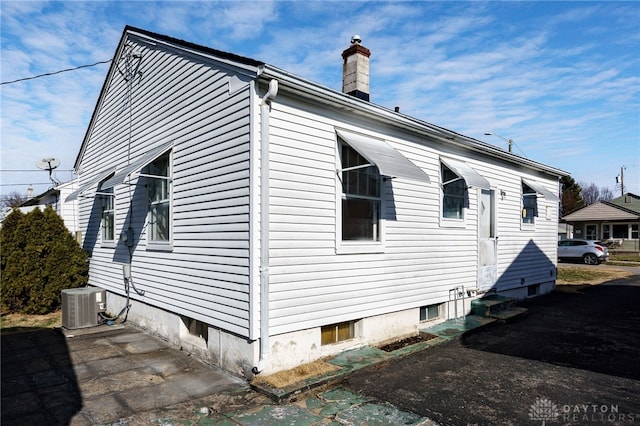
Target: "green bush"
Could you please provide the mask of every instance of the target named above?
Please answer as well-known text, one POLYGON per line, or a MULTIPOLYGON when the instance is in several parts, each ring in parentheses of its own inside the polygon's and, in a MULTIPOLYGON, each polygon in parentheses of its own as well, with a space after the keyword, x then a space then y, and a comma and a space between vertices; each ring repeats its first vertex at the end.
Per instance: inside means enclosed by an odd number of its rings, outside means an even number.
POLYGON ((5 219, 0 230, 1 270, 1 293, 2 309, 13 313, 34 314, 43 314, 53 312, 60 308, 62 289, 86 286, 88 278, 88 255, 79 245, 65 226, 63 221, 50 206, 43 211, 37 208, 25 215, 16 209, 5 219))

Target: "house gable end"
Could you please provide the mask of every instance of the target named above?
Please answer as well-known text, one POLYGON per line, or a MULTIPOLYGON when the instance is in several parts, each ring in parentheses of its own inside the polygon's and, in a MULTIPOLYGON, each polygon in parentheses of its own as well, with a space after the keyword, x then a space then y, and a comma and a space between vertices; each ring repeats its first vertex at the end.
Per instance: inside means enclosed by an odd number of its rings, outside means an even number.
POLYGON ((614 199, 608 202, 608 204, 616 206, 640 215, 640 197, 632 193, 627 193, 622 196, 614 199))
POLYGON ((80 174, 82 169, 82 160, 95 124, 113 79, 114 73, 123 72, 118 67, 118 60, 122 55, 129 40, 134 40, 138 43, 142 43, 151 46, 161 44, 165 49, 174 51, 184 57, 198 58, 229 72, 230 76, 229 83, 229 91, 234 92, 248 85, 249 81, 257 76, 259 69, 265 63, 248 58, 199 45, 130 26, 126 26, 116 49, 102 87, 74 164, 75 173, 80 174))

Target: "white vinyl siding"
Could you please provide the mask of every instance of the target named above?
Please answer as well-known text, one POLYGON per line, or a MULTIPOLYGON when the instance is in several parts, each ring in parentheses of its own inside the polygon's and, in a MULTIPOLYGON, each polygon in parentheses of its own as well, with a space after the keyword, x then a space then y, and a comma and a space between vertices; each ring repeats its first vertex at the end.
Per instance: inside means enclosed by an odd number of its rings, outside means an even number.
MULTIPOLYGON (((438 231, 439 206, 437 184, 400 179, 386 180, 383 186, 384 207, 381 216, 385 224, 385 248, 383 253, 335 254, 336 216, 339 211, 336 200, 336 143, 335 126, 347 126, 343 121, 321 118, 309 110, 294 108, 278 98, 279 103, 274 103, 271 119, 272 154, 293 152, 296 158, 272 164, 271 185, 279 190, 271 192, 271 320, 272 334, 308 327, 326 325, 425 304, 425 298, 446 298, 448 291, 460 277, 475 278, 475 243, 463 244, 465 238, 438 231), (468 257, 446 259, 441 248, 444 243, 457 247, 458 253, 468 253, 468 257), (305 129, 297 134, 290 132, 292 128, 305 129), (455 265, 457 273, 446 275, 455 265), (305 167, 290 167, 291 163, 305 167)), ((395 142, 373 133, 387 142, 426 172, 433 181, 439 176, 438 152, 418 148, 409 142, 395 142)), ((475 228, 461 232, 475 238, 475 228)))
MULTIPOLYGON (((353 125, 349 117, 318 112, 314 107, 295 103, 281 94, 273 104, 271 114, 271 160, 270 320, 271 334, 322 326, 447 301, 449 290, 461 284, 468 288, 475 288, 478 274, 478 187, 467 190, 468 201, 463 228, 440 227, 441 207, 439 145, 414 137, 390 137, 373 123, 359 123, 359 130, 366 129, 374 137, 384 140, 427 173, 432 183, 424 183, 398 178, 384 181, 383 192, 384 251, 378 253, 336 254, 334 242, 338 228, 336 221, 339 185, 335 185, 337 164, 335 128, 353 125)), ((498 189, 503 188, 507 194, 503 201, 496 191, 496 233, 500 238, 498 265, 499 287, 520 287, 522 275, 532 282, 554 281, 548 266, 554 264, 557 215, 545 223, 544 235, 520 235, 520 179, 527 176, 520 169, 475 155, 471 157, 460 151, 450 151, 443 154, 465 162, 498 189)), ((557 182, 544 181, 552 189, 557 182)))
MULTIPOLYGON (((132 181, 133 185, 116 185, 116 240, 125 228, 132 225, 135 243, 131 263, 132 279, 137 289, 144 290, 144 298, 131 291, 132 298, 244 336, 249 336, 249 192, 250 90, 249 84, 229 94, 230 73, 217 70, 215 64, 191 60, 171 50, 140 44, 134 47, 142 54, 141 68, 143 77, 132 81, 131 139, 129 144, 129 118, 125 82, 117 71, 110 76, 109 87, 99 105, 81 163, 89 178, 108 166, 119 170, 152 149, 173 141, 171 190, 172 194, 171 214, 172 246, 169 252, 145 251, 149 235, 147 178, 142 177, 132 181)), ((91 251, 90 284, 102 287, 119 294, 124 294, 121 264, 129 262, 127 250, 119 243, 114 250, 97 247, 91 232, 93 199, 81 198, 81 219, 84 228, 89 226, 84 245, 91 251)), ((109 307, 116 312, 121 307, 109 307)))

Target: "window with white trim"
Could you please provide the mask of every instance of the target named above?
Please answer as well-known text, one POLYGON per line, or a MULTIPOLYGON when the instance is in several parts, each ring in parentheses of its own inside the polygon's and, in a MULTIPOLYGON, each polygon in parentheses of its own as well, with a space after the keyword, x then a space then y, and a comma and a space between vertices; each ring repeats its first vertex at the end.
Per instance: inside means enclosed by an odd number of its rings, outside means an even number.
POLYGON ((166 243, 170 241, 171 192, 170 191, 171 182, 170 177, 170 152, 167 152, 148 165, 143 172, 149 179, 148 187, 149 199, 149 214, 148 237, 150 242, 166 243))
POLYGON ((103 192, 99 195, 101 204, 101 226, 102 230, 101 235, 103 242, 113 242, 115 239, 115 226, 114 203, 113 187, 102 191, 103 192))
POLYGON ((343 141, 339 140, 341 167, 342 197, 342 241, 380 241, 381 184, 382 180, 377 167, 369 163, 365 158, 343 141))
POLYGON ((522 183, 522 224, 528 224, 533 225, 535 222, 535 217, 538 216, 537 207, 537 192, 524 183, 522 183))
POLYGON ((466 184, 464 179, 456 174, 448 167, 441 162, 442 193, 443 191, 442 206, 442 217, 448 219, 464 219, 464 210, 466 198, 466 184))

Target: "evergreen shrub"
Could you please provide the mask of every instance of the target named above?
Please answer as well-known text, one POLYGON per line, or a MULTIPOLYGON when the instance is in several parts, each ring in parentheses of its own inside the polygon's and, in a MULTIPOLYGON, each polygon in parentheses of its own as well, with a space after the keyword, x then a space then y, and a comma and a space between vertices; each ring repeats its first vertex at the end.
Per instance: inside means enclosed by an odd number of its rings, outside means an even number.
POLYGON ((85 286, 88 280, 88 255, 81 247, 65 226, 63 220, 49 205, 44 211, 37 208, 25 214, 16 209, 7 216, 0 229, 1 287, 2 310, 13 313, 34 314, 44 314, 56 311, 61 306, 61 290, 85 286))

